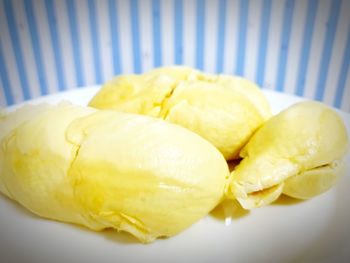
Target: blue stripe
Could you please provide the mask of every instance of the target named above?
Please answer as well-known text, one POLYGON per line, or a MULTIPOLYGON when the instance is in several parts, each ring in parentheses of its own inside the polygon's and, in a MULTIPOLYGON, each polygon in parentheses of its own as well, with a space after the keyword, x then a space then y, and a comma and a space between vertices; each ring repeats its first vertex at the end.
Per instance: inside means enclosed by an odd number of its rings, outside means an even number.
POLYGON ((136 73, 140 73, 142 72, 141 61, 141 52, 140 43, 139 22, 138 1, 139 0, 131 0, 130 2, 131 22, 132 38, 133 56, 134 72, 136 73))
POLYGON ((317 89, 315 95, 315 100, 323 100, 324 96, 324 91, 327 78, 329 65, 331 57, 333 44, 337 25, 339 15, 340 11, 341 1, 337 0, 333 0, 327 24, 327 29, 323 47, 323 52, 319 72, 317 85, 317 89))
POLYGON ((48 93, 47 86, 46 75, 43 63, 42 55, 41 51, 41 47, 38 35, 37 27, 37 23, 34 14, 33 8, 33 4, 32 0, 24 0, 25 10, 30 32, 31 39, 36 66, 38 74, 39 83, 40 87, 41 95, 45 95, 48 93))
POLYGON ((54 3, 53 2, 52 0, 46 0, 45 3, 46 10, 48 22, 50 30, 51 43, 53 47, 54 57, 55 68, 56 72, 58 85, 58 89, 61 91, 65 89, 66 88, 65 73, 64 75, 62 64, 63 66, 62 59, 60 41, 58 34, 57 25, 57 21, 54 3))
POLYGON ((29 91, 29 87, 28 83, 26 69, 25 71, 23 56, 20 41, 17 30, 17 27, 13 11, 12 1, 8 0, 5 0, 4 3, 5 12, 9 29, 10 36, 12 45, 13 46, 16 63, 22 91, 24 99, 27 100, 31 98, 30 92, 29 91))
POLYGON ((241 0, 240 2, 239 19, 239 27, 238 38, 237 55, 236 66, 236 70, 235 74, 239 75, 243 75, 245 62, 245 58, 246 38, 247 31, 248 15, 248 9, 249 1, 245 0, 241 0))
POLYGON ((276 87, 278 91, 283 91, 284 89, 285 78, 286 68, 288 56, 288 51, 290 35, 291 31, 292 21, 293 14, 295 1, 293 0, 287 0, 285 5, 284 14, 283 28, 282 35, 280 50, 279 58, 278 71, 277 76, 276 87))
POLYGON ((175 59, 175 64, 182 64, 183 62, 183 1, 181 0, 175 0, 174 6, 175 18, 175 45, 175 55, 174 53, 175 59))
POLYGON ((101 84, 103 82, 102 77, 102 70, 103 70, 101 62, 100 51, 100 41, 97 23, 98 23, 98 21, 96 9, 94 0, 89 0, 88 2, 89 16, 90 30, 92 41, 93 50, 94 66, 95 76, 95 80, 97 84, 101 84))
MULTIPOLYGON (((12 93, 12 88, 9 80, 8 75, 7 69, 5 65, 5 60, 3 55, 3 51, 1 43, 1 39, 0 41, 0 76, 2 83, 3 88, 6 100, 7 105, 11 105, 14 103, 14 99, 12 93)), ((1 38, 1 34, 0 36, 1 38)))
POLYGON ((121 72, 120 54, 119 33, 118 27, 117 12, 116 4, 115 0, 109 0, 109 19, 111 35, 112 44, 111 44, 113 59, 113 71, 115 75, 119 75, 121 72))
POLYGON ((205 1, 203 0, 197 0, 197 10, 196 19, 197 17, 196 24, 196 68, 203 70, 204 58, 204 45, 205 41, 204 37, 205 21, 205 1))
POLYGON ((311 47, 312 35, 313 37, 314 24, 318 6, 318 1, 314 0, 309 0, 307 10, 307 18, 306 23, 304 29, 302 49, 301 52, 298 73, 298 77, 296 90, 296 94, 299 96, 303 96, 304 94, 304 90, 306 79, 309 59, 311 47))
POLYGON ((259 45, 260 47, 258 55, 257 68, 256 77, 256 81, 259 86, 263 86, 264 82, 266 63, 267 45, 269 33, 270 16, 271 12, 271 0, 264 0, 263 4, 261 20, 260 37, 259 45))
POLYGON ((69 21, 71 38, 73 50, 74 62, 75 67, 75 71, 77 78, 77 84, 80 88, 81 87, 85 85, 84 75, 83 74, 81 61, 80 46, 80 41, 78 28, 76 18, 76 14, 75 1, 73 0, 66 0, 68 16, 69 21))
POLYGON ((153 50, 154 56, 154 67, 158 67, 162 65, 162 56, 161 35, 161 18, 160 5, 160 1, 158 0, 152 0, 153 26, 153 46, 154 52, 153 50))
POLYGON ((218 21, 218 25, 217 46, 217 51, 216 72, 218 73, 222 73, 223 69, 224 60, 225 37, 226 17, 226 9, 227 1, 225 0, 220 0, 219 4, 218 21))
MULTIPOLYGON (((346 45, 343 57, 342 64, 338 80, 336 94, 334 100, 334 106, 340 108, 344 93, 346 80, 348 76, 350 60, 350 23, 348 27, 347 40, 346 45)), ((347 100, 347 103, 349 103, 349 100, 347 100)))

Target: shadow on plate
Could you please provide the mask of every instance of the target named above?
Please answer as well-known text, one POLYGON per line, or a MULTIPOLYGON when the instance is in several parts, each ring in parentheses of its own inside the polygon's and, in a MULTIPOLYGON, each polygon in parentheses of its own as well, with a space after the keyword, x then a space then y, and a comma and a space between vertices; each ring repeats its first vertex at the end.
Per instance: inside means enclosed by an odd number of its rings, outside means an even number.
POLYGON ((111 241, 116 242, 120 244, 129 244, 127 245, 134 244, 141 244, 135 237, 128 233, 123 231, 118 231, 114 229, 106 229, 101 232, 100 232, 104 237, 106 239, 111 241))
MULTIPOLYGON (((323 193, 335 198, 334 199, 334 207, 327 227, 323 231, 319 232, 319 235, 314 238, 314 242, 305 248, 300 254, 296 255, 294 259, 290 261, 291 263, 310 262, 320 262, 324 263, 329 262, 346 263, 350 262, 350 254, 349 250, 350 238, 350 232, 349 223, 350 215, 349 196, 350 174, 348 173, 342 177, 333 189, 329 192, 323 193)), ((347 171, 349 171, 350 165, 347 165, 347 171)))
MULTIPOLYGON (((225 220, 226 218, 237 219, 247 216, 250 212, 250 210, 247 210, 242 207, 237 200, 224 200, 211 211, 210 215, 215 218, 219 220, 225 220)), ((283 206, 296 205, 306 201, 307 200, 296 199, 285 195, 281 195, 275 202, 270 205, 281 206, 283 206)))
POLYGON ((242 207, 237 200, 224 200, 210 212, 210 215, 216 219, 223 221, 227 218, 238 219, 248 215, 251 211, 243 209, 242 207))
POLYGON ((6 202, 11 205, 11 209, 15 210, 16 212, 24 216, 29 217, 33 219, 44 219, 38 216, 26 209, 17 202, 6 196, 0 192, 0 199, 2 199, 6 202))
POLYGON ((276 201, 271 204, 274 205, 296 205, 301 203, 307 201, 307 200, 293 198, 286 195, 282 194, 276 201))
POLYGON ((126 232, 120 231, 120 232, 116 230, 111 228, 100 231, 94 231, 86 227, 77 224, 64 222, 53 219, 44 218, 32 213, 17 202, 4 195, 0 193, 0 199, 4 199, 4 200, 11 205, 11 209, 14 209, 17 214, 26 217, 30 218, 34 220, 45 220, 51 222, 55 222, 69 227, 79 231, 104 237, 105 239, 122 244, 141 244, 138 240, 130 234, 126 232))

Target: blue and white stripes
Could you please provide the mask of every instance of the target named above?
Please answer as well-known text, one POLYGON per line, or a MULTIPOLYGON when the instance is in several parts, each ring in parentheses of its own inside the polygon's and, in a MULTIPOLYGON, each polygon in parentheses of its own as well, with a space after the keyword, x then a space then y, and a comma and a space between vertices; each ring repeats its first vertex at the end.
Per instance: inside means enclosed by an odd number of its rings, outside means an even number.
POLYGON ((315 19, 316 14, 318 6, 318 2, 316 1, 308 1, 307 12, 307 17, 304 28, 302 49, 300 57, 298 77, 296 89, 296 94, 300 96, 304 96, 305 81, 307 74, 308 63, 310 54, 311 44, 313 34, 315 19))
POLYGON ((279 91, 283 91, 285 84, 286 70, 288 55, 288 50, 290 42, 290 37, 292 25, 292 20, 295 2, 294 0, 286 0, 284 11, 283 26, 281 34, 280 47, 279 56, 278 69, 276 83, 276 89, 279 91))
POLYGON ((261 86, 264 82, 264 78, 266 67, 266 56, 268 40, 269 31, 269 27, 271 12, 271 0, 264 0, 262 10, 261 20, 260 27, 260 34, 259 47, 260 45, 257 63, 257 67, 256 80, 257 84, 261 86))
POLYGON ((341 1, 339 0, 335 0, 331 2, 331 7, 327 24, 327 29, 325 39, 324 37, 323 51, 319 73, 315 98, 318 100, 322 100, 324 96, 325 84, 327 76, 333 45, 338 19, 340 11, 340 7, 341 1))
POLYGON ((50 0, 0 0, 0 106, 6 106, 39 96, 77 87, 100 84, 116 75, 124 73, 139 73, 161 65, 184 64, 210 72, 242 75, 256 82, 262 87, 281 91, 319 100, 346 111, 350 111, 350 15, 350 0, 204 0, 50 0))
POLYGON ((51 43, 54 55, 55 68, 57 79, 58 86, 58 90, 62 90, 66 87, 66 83, 63 69, 62 54, 60 42, 58 34, 57 24, 56 21, 57 19, 56 14, 55 7, 52 0, 48 0, 46 1, 45 2, 46 11, 48 22, 49 30, 51 39, 51 43))
POLYGON ((216 73, 219 73, 223 71, 224 59, 225 36, 226 14, 227 4, 227 0, 220 0, 219 3, 218 19, 217 36, 217 44, 216 65, 216 73))
POLYGON ((95 1, 91 0, 88 0, 89 19, 89 23, 91 35, 91 40, 93 47, 93 52, 94 62, 95 68, 94 66, 95 75, 95 79, 97 83, 102 83, 102 74, 103 68, 101 63, 100 52, 101 48, 100 47, 100 41, 98 33, 98 21, 96 8, 95 1))
POLYGON ((174 30, 175 36, 175 49, 174 47, 175 56, 174 54, 175 60, 175 64, 181 65, 183 62, 183 0, 175 0, 174 6, 175 20, 175 26, 174 30))
POLYGON ((117 19, 117 15, 116 1, 112 0, 109 0, 108 4, 109 14, 109 19, 110 25, 109 23, 111 35, 111 43, 112 53, 111 55, 113 59, 113 74, 116 75, 121 74, 120 50, 119 38, 119 24, 117 19))
POLYGON ((81 87, 81 86, 85 85, 85 75, 82 66, 81 49, 82 51, 80 40, 80 35, 78 29, 76 13, 75 1, 67 0, 66 1, 68 18, 69 20, 69 27, 71 42, 73 49, 74 63, 75 69, 75 73, 77 80, 77 86, 81 87))
POLYGON ((42 57, 41 43, 39 41, 36 18, 34 15, 32 0, 27 0, 29 1, 24 1, 27 20, 28 22, 29 28, 32 44, 35 61, 38 74, 40 88, 41 94, 45 95, 48 93, 47 88, 46 74, 45 74, 43 62, 42 57))
MULTIPOLYGON (((337 84, 336 94, 334 100, 334 106, 340 108, 341 106, 342 100, 345 94, 346 80, 348 78, 349 74, 350 54, 350 26, 349 26, 347 34, 347 38, 345 50, 345 53, 342 60, 342 63, 340 71, 340 75, 337 84)), ((348 103, 349 98, 350 97, 346 97, 348 103)), ((349 90, 349 86, 347 86, 347 90, 349 90)))
POLYGON ((132 40, 133 60, 134 72, 136 73, 140 73, 142 72, 141 59, 141 44, 140 40, 139 23, 139 15, 138 0, 130 0, 130 10, 131 28, 132 40))
POLYGON ((4 6, 7 23, 10 36, 11 43, 13 47, 14 51, 15 60, 18 72, 18 78, 19 78, 23 96, 24 100, 30 99, 31 97, 30 91, 29 88, 27 74, 26 69, 24 66, 23 51, 21 47, 21 44, 18 32, 20 30, 19 29, 16 24, 14 11, 13 8, 12 1, 8 0, 4 0, 4 6))
POLYGON ((196 15, 196 48, 195 59, 196 63, 195 64, 196 68, 203 70, 203 63, 204 53, 205 43, 204 39, 205 29, 205 1, 203 0, 197 0, 196 7, 197 10, 196 15))
MULTIPOLYGON (((0 70, 1 82, 2 86, 3 94, 5 97, 5 101, 1 100, 2 103, 5 104, 10 105, 14 103, 14 99, 13 98, 11 85, 8 76, 8 72, 6 67, 3 53, 3 49, 1 45, 1 40, 0 42, 0 70)), ((1 38, 1 34, 0 36, 1 38)))
POLYGON ((162 22, 160 7, 160 0, 153 0, 152 3, 152 12, 153 22, 152 20, 153 28, 153 46, 154 60, 154 64, 153 62, 154 67, 158 67, 162 65, 162 55, 161 34, 161 25, 162 27, 161 20, 162 22))
POLYGON ((241 0, 240 0, 239 17, 239 25, 238 23, 239 30, 239 34, 237 39, 238 45, 236 57, 236 63, 235 74, 240 75, 244 75, 245 56, 246 52, 246 40, 248 21, 248 15, 249 1, 241 0))

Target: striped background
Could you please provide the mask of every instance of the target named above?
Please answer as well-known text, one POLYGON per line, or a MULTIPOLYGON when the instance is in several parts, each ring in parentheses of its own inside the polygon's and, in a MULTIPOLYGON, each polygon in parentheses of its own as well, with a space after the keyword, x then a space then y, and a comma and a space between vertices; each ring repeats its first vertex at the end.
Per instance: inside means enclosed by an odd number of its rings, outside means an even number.
POLYGON ((104 0, 0 0, 0 105, 5 106, 45 94, 49 94, 68 89, 102 83, 117 74, 134 72, 138 73, 161 65, 184 64, 210 72, 242 75, 256 82, 263 87, 320 100, 349 112, 350 108, 350 79, 349 75, 350 51, 350 0, 328 0, 260 0, 199 0, 195 1, 175 0, 132 0, 128 1, 104 0))

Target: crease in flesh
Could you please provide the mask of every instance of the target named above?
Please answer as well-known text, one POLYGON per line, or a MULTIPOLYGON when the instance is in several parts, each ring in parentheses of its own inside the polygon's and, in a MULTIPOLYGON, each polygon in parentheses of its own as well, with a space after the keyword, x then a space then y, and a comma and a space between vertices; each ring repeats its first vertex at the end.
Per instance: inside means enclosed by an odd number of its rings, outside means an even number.
POLYGON ((289 178, 295 176, 297 176, 305 172, 309 172, 314 170, 325 169, 329 168, 334 169, 338 164, 339 160, 336 160, 329 163, 321 165, 308 169, 301 171, 295 174, 293 174, 289 176, 282 181, 278 183, 264 188, 260 190, 247 193, 247 198, 250 196, 255 196, 269 192, 272 189, 279 186, 284 181, 289 178))
MULTIPOLYGON (((150 230, 145 227, 141 220, 122 212, 117 213, 113 212, 108 213, 104 212, 100 212, 97 214, 88 211, 84 214, 89 216, 88 221, 93 221, 99 225, 97 230, 113 229, 118 231, 123 231, 128 232, 140 239, 143 243, 147 243, 153 241, 158 237, 150 234, 150 230)), ((65 137, 68 142, 73 145, 74 149, 73 157, 71 161, 67 170, 68 177, 72 172, 74 165, 79 157, 79 154, 82 146, 87 135, 86 128, 82 131, 82 136, 78 142, 73 139, 69 138, 68 134, 69 128, 66 131, 65 137)), ((76 184, 72 183, 74 196, 77 196, 76 191, 76 184)), ((81 119, 87 118, 96 113, 92 113, 88 115, 80 118, 81 119)), ((80 217, 86 219, 81 213, 80 217)))
POLYGON ((171 98, 178 86, 178 83, 174 83, 176 84, 173 84, 169 93, 165 96, 160 104, 161 109, 158 117, 164 120, 165 120, 170 112, 170 108, 165 111, 164 108, 165 105, 171 98))

